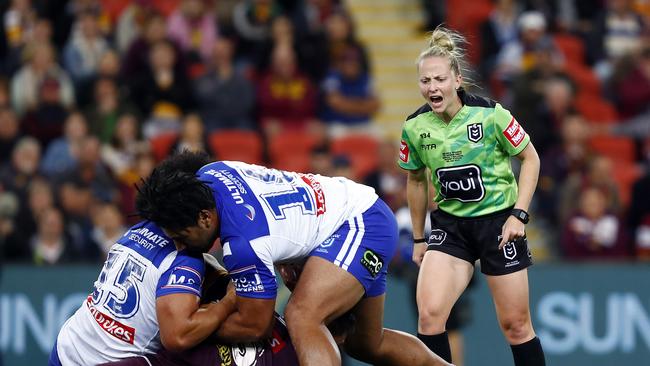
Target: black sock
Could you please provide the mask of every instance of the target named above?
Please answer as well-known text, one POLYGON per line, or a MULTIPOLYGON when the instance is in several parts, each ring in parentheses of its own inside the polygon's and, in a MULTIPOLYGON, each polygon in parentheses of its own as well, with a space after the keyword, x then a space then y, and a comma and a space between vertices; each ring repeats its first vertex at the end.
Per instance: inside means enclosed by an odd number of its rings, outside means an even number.
POLYGON ((539 338, 536 337, 522 344, 516 345, 511 345, 511 348, 514 360, 515 366, 545 366, 545 361, 544 354, 539 338))
POLYGON ((446 361, 450 363, 452 362, 451 357, 451 352, 447 332, 442 332, 444 333, 433 335, 425 335, 418 333, 417 338, 421 340, 429 349, 442 358, 446 361))

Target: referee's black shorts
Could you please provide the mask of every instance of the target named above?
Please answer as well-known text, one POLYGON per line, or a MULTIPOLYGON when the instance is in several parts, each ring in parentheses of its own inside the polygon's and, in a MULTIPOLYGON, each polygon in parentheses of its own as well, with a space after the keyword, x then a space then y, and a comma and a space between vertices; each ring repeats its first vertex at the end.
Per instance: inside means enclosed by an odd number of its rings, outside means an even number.
POLYGON ((525 236, 514 241, 509 242, 500 251, 498 247, 501 237, 502 227, 509 215, 512 208, 482 216, 469 218, 458 217, 445 212, 439 209, 431 213, 431 233, 429 237, 427 250, 437 250, 467 261, 474 265, 476 260, 480 258, 481 272, 487 275, 503 275, 516 272, 532 265, 532 259, 525 236))

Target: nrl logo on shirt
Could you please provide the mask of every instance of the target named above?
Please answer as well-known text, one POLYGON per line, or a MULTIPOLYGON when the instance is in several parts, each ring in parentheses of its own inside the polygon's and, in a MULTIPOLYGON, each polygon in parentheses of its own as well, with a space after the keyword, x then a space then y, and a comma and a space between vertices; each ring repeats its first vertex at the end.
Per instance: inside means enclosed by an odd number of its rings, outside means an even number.
POLYGON ((467 125, 467 132, 468 140, 472 142, 476 143, 481 140, 483 136, 483 132, 482 123, 473 123, 475 124, 471 124, 467 125))

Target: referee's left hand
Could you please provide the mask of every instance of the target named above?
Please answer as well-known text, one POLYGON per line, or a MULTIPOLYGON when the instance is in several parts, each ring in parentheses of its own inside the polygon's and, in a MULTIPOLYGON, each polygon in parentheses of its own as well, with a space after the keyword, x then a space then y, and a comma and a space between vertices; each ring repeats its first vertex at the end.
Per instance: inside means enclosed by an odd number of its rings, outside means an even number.
POLYGON ((508 242, 513 241, 524 236, 525 234, 525 225, 519 220, 513 216, 509 216, 502 228, 502 238, 497 249, 501 250, 508 242))

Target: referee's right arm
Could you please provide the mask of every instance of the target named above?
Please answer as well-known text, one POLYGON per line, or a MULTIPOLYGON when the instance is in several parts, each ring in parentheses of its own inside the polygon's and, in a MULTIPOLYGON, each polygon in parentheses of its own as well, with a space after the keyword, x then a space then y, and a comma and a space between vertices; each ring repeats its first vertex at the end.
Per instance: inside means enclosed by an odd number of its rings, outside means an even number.
MULTIPOLYGON (((426 174, 426 168, 424 167, 417 170, 409 170, 407 182, 407 200, 410 212, 413 229, 413 236, 415 239, 426 238, 424 231, 425 221, 428 205, 428 182, 426 174)), ((422 261, 426 247, 426 243, 414 244, 413 260, 416 264, 420 265, 422 261)))

